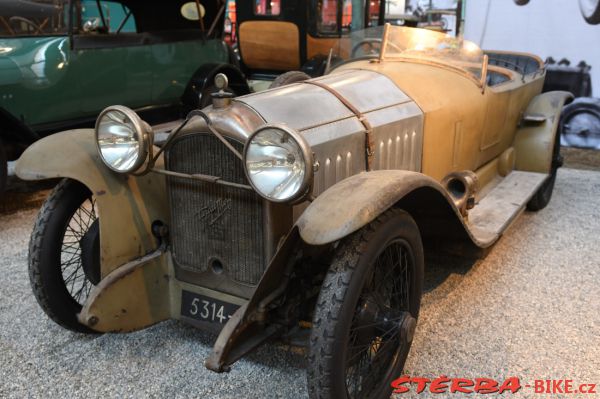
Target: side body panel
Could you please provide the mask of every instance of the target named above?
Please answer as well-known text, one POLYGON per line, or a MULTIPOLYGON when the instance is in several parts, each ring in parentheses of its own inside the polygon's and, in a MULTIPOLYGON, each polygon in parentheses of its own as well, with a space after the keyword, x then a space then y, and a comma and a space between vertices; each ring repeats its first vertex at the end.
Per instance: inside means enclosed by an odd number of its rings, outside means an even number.
POLYGON ((513 81, 483 90, 472 81, 449 69, 417 63, 387 61, 382 63, 363 61, 358 61, 338 69, 342 71, 347 69, 362 68, 379 72, 386 75, 420 107, 424 113, 423 155, 422 172, 440 181, 450 172, 460 170, 476 170, 502 153, 513 141, 517 126, 522 115, 532 98, 540 92, 543 84, 543 74, 527 78, 524 83, 516 75, 513 81))

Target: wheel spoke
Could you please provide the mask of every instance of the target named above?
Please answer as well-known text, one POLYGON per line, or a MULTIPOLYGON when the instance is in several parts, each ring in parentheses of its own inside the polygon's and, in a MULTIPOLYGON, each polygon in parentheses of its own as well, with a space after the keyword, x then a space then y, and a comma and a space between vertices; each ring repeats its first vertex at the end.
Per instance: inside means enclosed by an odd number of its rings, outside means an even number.
POLYGON ((97 218, 94 199, 88 197, 72 215, 66 226, 61 247, 61 257, 60 261, 63 280, 66 288, 72 298, 80 304, 83 304, 89 296, 93 285, 88 279, 86 274, 83 269, 81 242, 97 218))
POLYGON ((383 373, 389 372, 391 365, 405 349, 406 344, 401 337, 403 333, 401 322, 409 308, 411 266, 412 258, 403 241, 394 241, 387 246, 373 263, 372 271, 367 274, 362 293, 359 296, 359 303, 349 331, 348 339, 346 367, 346 385, 351 398, 356 398, 368 396, 381 381, 388 378, 383 373))

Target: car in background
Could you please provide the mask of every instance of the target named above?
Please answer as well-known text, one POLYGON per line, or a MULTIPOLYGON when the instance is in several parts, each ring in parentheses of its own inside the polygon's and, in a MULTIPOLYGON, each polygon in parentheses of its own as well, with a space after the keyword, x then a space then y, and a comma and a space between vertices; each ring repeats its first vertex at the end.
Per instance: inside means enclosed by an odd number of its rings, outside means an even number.
POLYGON ((290 71, 295 71, 283 76, 274 83, 274 87, 325 74, 328 64, 349 57, 348 46, 351 34, 369 27, 384 25, 385 1, 373 0, 368 3, 362 0, 263 0, 253 1, 235 0, 235 8, 231 6, 234 0, 229 0, 230 5, 227 11, 226 30, 229 40, 236 42, 242 66, 252 84, 257 84, 258 90, 270 86, 272 81, 281 74, 290 71), (261 88, 260 82, 264 82, 261 88))
POLYGON ((153 2, 134 0, 93 1, 43 0, 9 0, 0 3, 0 193, 5 186, 8 160, 14 159, 30 144, 40 138, 59 130, 92 124, 100 111, 110 104, 119 103, 138 110, 152 120, 159 121, 177 119, 184 111, 209 104, 213 77, 220 72, 226 73, 235 94, 246 94, 248 89, 244 76, 238 68, 230 63, 232 56, 230 49, 221 39, 225 4, 219 0, 204 0, 198 3, 181 0, 153 2))

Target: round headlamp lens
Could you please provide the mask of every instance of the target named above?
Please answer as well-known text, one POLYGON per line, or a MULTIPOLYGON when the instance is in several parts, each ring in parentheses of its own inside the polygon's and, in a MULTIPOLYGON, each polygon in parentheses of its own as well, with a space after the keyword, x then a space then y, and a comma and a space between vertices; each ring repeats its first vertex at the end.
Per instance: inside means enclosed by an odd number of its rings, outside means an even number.
POLYGON ((248 177, 253 187, 258 191, 260 195, 274 202, 282 202, 294 200, 300 195, 304 194, 307 188, 309 179, 308 175, 312 167, 308 162, 306 150, 289 131, 275 127, 266 127, 253 134, 248 143, 245 152, 245 164, 248 177))
POLYGON ((133 171, 138 168, 144 160, 143 157, 145 150, 143 143, 144 138, 140 119, 136 120, 135 115, 132 111, 121 110, 120 108, 110 108, 102 112, 96 124, 96 135, 99 151, 102 158, 106 165, 117 172, 125 173, 133 171))

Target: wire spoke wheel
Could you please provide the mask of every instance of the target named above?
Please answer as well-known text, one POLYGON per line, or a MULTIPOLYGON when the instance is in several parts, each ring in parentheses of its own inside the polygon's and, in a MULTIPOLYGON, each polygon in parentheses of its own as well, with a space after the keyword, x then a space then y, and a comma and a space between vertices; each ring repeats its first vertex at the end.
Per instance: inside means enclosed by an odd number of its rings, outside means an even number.
POLYGON ((348 357, 346 361, 346 384, 349 398, 366 398, 387 374, 392 371, 397 360, 404 353, 408 353, 409 342, 402 337, 402 325, 410 315, 409 283, 411 279, 410 274, 414 261, 409 249, 403 240, 395 240, 388 245, 375 261, 374 268, 361 293, 349 333, 348 357))
POLYGON ((40 306, 51 319, 58 324, 73 331, 89 333, 95 332, 79 322, 78 315, 91 294, 93 287, 101 280, 100 258, 99 216, 95 199, 89 189, 80 182, 65 178, 54 189, 40 210, 30 241, 29 252, 29 274, 33 292, 40 306))
POLYGON ((95 198, 87 198, 74 213, 68 223, 63 238, 61 250, 61 272, 64 284, 67 290, 71 296, 78 304, 83 305, 89 296, 93 284, 88 277, 83 267, 82 244, 87 238, 91 228, 97 219, 95 198))
POLYGON ((404 211, 392 208, 370 223, 341 241, 335 250, 333 260, 323 282, 315 308, 308 360, 307 378, 310 399, 389 399, 392 390, 391 382, 400 375, 408 354, 413 338, 420 306, 424 266, 423 249, 419 229, 412 217, 404 211))

